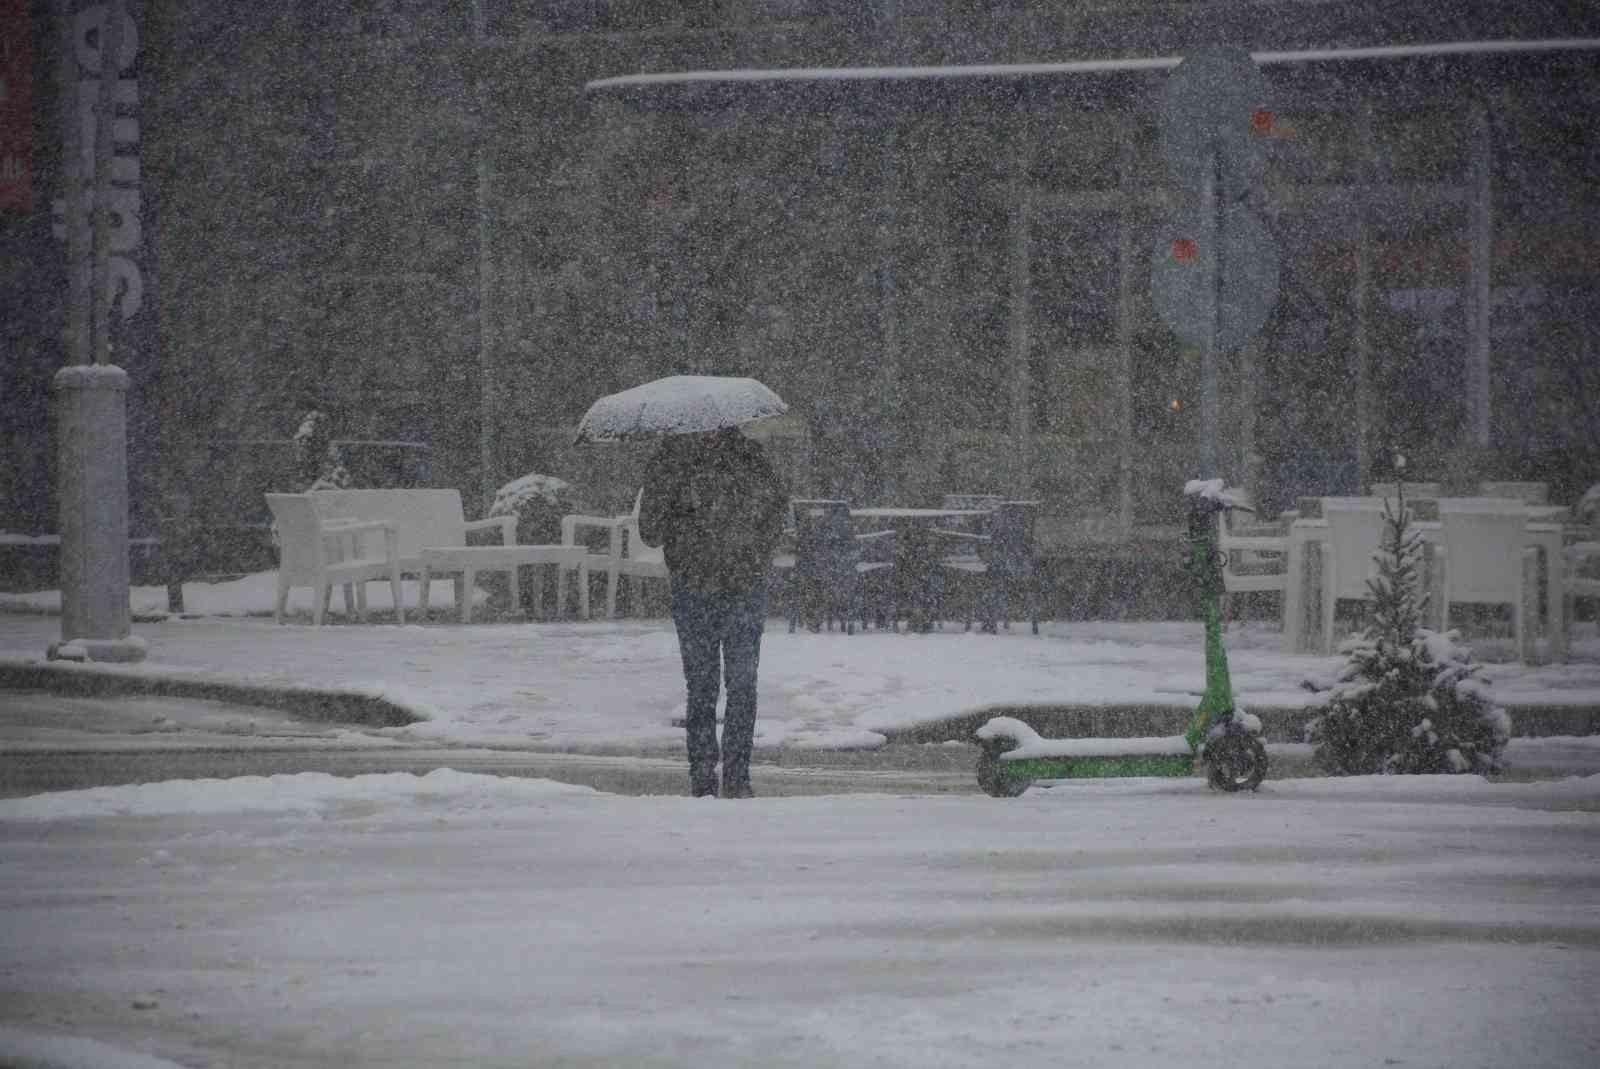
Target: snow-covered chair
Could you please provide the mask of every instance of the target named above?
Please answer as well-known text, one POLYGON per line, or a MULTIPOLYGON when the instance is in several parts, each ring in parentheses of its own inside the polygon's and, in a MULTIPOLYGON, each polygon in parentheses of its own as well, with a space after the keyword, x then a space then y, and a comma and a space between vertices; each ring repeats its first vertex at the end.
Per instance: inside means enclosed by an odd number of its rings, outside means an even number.
POLYGON ((667 581, 669 577, 663 549, 646 545, 639 534, 639 517, 642 499, 642 488, 635 500, 632 512, 626 517, 622 529, 622 556, 610 562, 610 587, 608 591, 608 613, 614 617, 618 579, 626 577, 667 581))
POLYGON ((1516 500, 1529 505, 1547 505, 1549 500, 1549 484, 1544 482, 1480 482, 1478 486, 1479 497, 1516 500))
POLYGON ((1565 548, 1566 562, 1564 584, 1565 612, 1564 616, 1569 632, 1574 619, 1577 599, 1600 601, 1600 542, 1579 542, 1565 548))
MULTIPOLYGON (((1442 495, 1443 485, 1438 482, 1412 482, 1408 481, 1403 484, 1406 498, 1411 499, 1436 499, 1442 495)), ((1397 497, 1401 484, 1392 482, 1369 484, 1368 492, 1370 497, 1393 500, 1397 497)))
POLYGON ((1287 546, 1286 524, 1240 523, 1233 509, 1221 509, 1216 513, 1217 535, 1217 548, 1222 557, 1223 599, 1220 613, 1225 623, 1228 613, 1228 595, 1255 592, 1269 592, 1284 593, 1289 579, 1286 560, 1287 546))
POLYGON ((1323 500, 1323 508, 1329 529, 1328 539, 1322 543, 1323 563, 1323 590, 1321 614, 1324 653, 1332 653, 1336 648, 1334 631, 1337 603, 1342 600, 1369 600, 1371 596, 1367 583, 1376 573, 1375 555, 1380 549, 1385 518, 1384 499, 1377 497, 1330 497, 1323 500))
POLYGON ((1442 551, 1441 627, 1448 630, 1452 606, 1464 603, 1511 604, 1515 642, 1521 660, 1531 660, 1532 644, 1525 599, 1532 589, 1528 578, 1537 574, 1537 550, 1529 544, 1527 532, 1527 506, 1521 501, 1498 498, 1445 498, 1440 500, 1442 551))
POLYGON ((313 624, 321 626, 335 584, 344 588, 345 613, 365 620, 366 608, 365 582, 375 579, 389 579, 398 623, 403 621, 397 526, 391 521, 327 520, 319 511, 314 494, 266 494, 267 503, 273 515, 280 560, 278 572, 274 619, 282 624, 291 587, 306 586, 313 588, 313 624), (367 546, 367 535, 380 532, 382 536, 382 555, 374 554, 367 546), (352 607, 352 585, 355 593, 352 607))
POLYGON ((646 546, 639 534, 638 526, 642 490, 636 496, 631 513, 618 516, 603 516, 570 514, 561 518, 563 545, 580 545, 584 529, 601 529, 607 532, 607 548, 602 560, 593 559, 600 554, 591 554, 590 569, 603 568, 607 576, 607 616, 615 618, 618 588, 623 578, 668 580, 669 576, 662 548, 646 546))
POLYGON ((1575 519, 1586 528, 1577 541, 1565 547, 1565 575, 1564 580, 1565 620, 1570 633, 1577 599, 1600 600, 1600 541, 1593 538, 1600 526, 1600 483, 1588 489, 1574 509, 1575 519))

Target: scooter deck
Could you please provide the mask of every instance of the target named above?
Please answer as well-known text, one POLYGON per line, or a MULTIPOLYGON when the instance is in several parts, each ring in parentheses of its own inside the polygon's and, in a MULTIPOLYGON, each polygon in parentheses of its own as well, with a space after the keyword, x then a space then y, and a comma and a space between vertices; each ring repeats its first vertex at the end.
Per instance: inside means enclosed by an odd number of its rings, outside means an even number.
POLYGON ((1003 757, 999 763, 1001 774, 1008 778, 1020 780, 1083 779, 1133 777, 1181 777, 1196 774, 1196 760, 1192 753, 1178 754, 1140 754, 1021 758, 1008 760, 1003 757))

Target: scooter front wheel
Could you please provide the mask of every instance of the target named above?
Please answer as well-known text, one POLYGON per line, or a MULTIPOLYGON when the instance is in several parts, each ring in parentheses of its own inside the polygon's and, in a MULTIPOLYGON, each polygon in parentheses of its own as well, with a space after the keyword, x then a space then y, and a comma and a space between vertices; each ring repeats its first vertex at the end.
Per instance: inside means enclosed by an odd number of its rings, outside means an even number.
POLYGON ((991 797, 1018 797, 1031 786, 1032 780, 1012 777, 1006 771, 1000 755, 1016 746, 1011 740, 998 741, 985 741, 982 745, 977 763, 977 778, 980 788, 991 797))
POLYGON ((1267 770, 1267 755, 1264 745, 1258 737, 1236 731, 1231 731, 1206 745, 1205 758, 1210 786, 1216 789, 1231 792, 1257 789, 1267 770))

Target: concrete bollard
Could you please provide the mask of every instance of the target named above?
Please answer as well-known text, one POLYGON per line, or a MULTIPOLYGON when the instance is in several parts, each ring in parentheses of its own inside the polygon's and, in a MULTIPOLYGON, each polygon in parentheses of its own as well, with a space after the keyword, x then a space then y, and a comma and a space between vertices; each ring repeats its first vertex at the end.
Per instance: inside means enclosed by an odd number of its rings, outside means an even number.
POLYGON ((53 380, 57 438, 60 539, 59 571, 62 606, 62 642, 50 646, 50 659, 86 659, 100 661, 139 661, 146 654, 143 640, 130 636, 126 414, 127 374, 113 365, 75 365, 62 368, 53 380))

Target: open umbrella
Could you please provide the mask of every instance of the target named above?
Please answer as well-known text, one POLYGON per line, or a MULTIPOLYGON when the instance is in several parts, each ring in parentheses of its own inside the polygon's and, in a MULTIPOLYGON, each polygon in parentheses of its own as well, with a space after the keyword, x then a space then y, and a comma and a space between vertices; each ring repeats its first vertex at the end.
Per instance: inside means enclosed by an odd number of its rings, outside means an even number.
POLYGON ((579 422, 576 443, 625 440, 714 431, 785 413, 789 407, 776 393, 756 379, 745 377, 678 375, 659 379, 598 399, 579 422))

